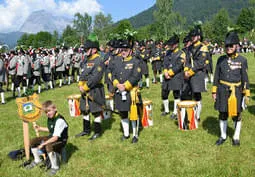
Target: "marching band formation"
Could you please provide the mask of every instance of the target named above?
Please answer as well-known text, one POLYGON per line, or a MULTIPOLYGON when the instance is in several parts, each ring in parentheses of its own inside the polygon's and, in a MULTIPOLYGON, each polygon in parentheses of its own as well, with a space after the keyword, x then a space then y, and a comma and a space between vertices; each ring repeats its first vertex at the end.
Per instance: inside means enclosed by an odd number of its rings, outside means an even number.
MULTIPOLYGON (((149 69, 148 68, 151 63, 154 84, 161 83, 161 97, 164 108, 160 116, 168 116, 172 119, 177 119, 178 104, 186 100, 194 100, 196 108, 196 121, 199 122, 202 109, 202 97, 201 93, 207 91, 207 81, 213 82, 212 97, 215 102, 215 109, 219 111, 219 123, 221 134, 215 145, 220 145, 224 143, 227 137, 226 133, 227 129, 227 118, 232 117, 234 122, 235 132, 231 143, 235 146, 240 146, 241 114, 249 100, 250 95, 247 71, 248 67, 246 58, 240 55, 237 51, 240 42, 236 32, 230 32, 226 35, 225 42, 226 54, 221 56, 217 61, 215 72, 213 76, 212 54, 213 50, 209 45, 208 39, 203 41, 202 30, 198 27, 194 27, 183 40, 184 48, 179 48, 180 39, 177 35, 173 35, 169 40, 164 43, 159 41, 154 42, 153 40, 136 42, 124 39, 117 39, 109 41, 104 51, 100 50, 99 42, 94 35, 90 35, 84 45, 79 48, 70 48, 64 47, 52 49, 30 49, 26 51, 20 49, 17 51, 11 50, 9 56, 1 54, 0 67, 0 88, 2 104, 5 104, 3 84, 7 75, 7 90, 11 90, 14 96, 21 96, 21 84, 25 93, 27 88, 32 89, 37 85, 37 92, 40 93, 42 89, 42 82, 43 80, 45 90, 60 87, 64 84, 70 84, 74 82, 78 82, 79 91, 81 92, 80 104, 80 110, 83 116, 83 130, 76 137, 88 135, 92 132, 90 117, 93 116, 94 120, 93 129, 94 133, 88 140, 94 140, 100 137, 102 133, 102 112, 104 109, 106 95, 114 99, 111 103, 118 112, 121 119, 121 123, 123 131, 122 142, 130 138, 129 127, 131 125, 133 134, 131 142, 136 144, 138 141, 139 107, 143 102, 140 90, 145 85, 146 89, 150 87, 149 69), (172 90, 174 103, 172 114, 170 115, 168 95, 172 90), (5 62, 6 57, 8 62, 5 62)), ((193 105, 185 105, 188 107, 193 105)))

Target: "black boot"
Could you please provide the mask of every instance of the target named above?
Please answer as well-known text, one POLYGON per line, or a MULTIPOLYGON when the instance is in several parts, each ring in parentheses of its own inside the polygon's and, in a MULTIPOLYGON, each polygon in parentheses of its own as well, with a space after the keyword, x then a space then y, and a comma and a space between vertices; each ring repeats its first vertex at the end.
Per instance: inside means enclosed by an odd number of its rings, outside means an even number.
POLYGON ((90 129, 91 131, 90 125, 90 121, 88 120, 83 119, 83 131, 80 133, 74 136, 77 137, 78 137, 86 135, 90 135, 90 129))
POLYGON ((96 122, 94 122, 94 128, 95 132, 94 135, 89 138, 89 140, 94 140, 101 136, 101 124, 96 122))
POLYGON ((224 140, 221 136, 216 142, 215 144, 218 146, 222 145, 226 140, 225 138, 224 140))

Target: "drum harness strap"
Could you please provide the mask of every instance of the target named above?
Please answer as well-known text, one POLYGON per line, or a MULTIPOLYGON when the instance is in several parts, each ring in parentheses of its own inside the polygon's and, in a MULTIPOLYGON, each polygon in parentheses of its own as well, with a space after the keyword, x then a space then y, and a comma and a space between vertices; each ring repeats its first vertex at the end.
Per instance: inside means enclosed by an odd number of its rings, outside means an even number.
POLYGON ((237 99, 235 95, 235 91, 236 87, 240 86, 241 84, 241 82, 235 83, 231 83, 226 81, 220 80, 220 83, 224 85, 229 86, 231 91, 231 94, 228 100, 228 113, 229 117, 237 116, 237 99))

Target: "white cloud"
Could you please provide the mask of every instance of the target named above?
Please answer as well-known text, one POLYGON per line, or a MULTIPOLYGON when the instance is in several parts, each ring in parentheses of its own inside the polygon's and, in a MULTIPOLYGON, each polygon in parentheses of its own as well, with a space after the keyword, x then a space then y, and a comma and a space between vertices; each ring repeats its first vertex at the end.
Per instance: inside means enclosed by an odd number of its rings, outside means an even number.
POLYGON ((70 16, 72 17, 77 12, 83 13, 86 12, 91 15, 93 15, 103 10, 102 9, 101 5, 96 1, 98 0, 69 0, 71 1, 63 0, 4 0, 0 5, 0 32, 4 32, 17 31, 26 19, 30 14, 31 12, 39 10, 45 10, 49 11, 54 14, 59 15, 70 16))

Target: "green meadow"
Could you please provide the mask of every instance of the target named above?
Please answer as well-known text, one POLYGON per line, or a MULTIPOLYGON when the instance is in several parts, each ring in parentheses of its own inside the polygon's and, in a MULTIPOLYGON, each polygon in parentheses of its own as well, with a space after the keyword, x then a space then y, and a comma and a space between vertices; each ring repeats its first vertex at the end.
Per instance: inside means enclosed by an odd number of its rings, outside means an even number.
MULTIPOLYGON (((243 54, 248 60, 251 95, 250 103, 247 110, 243 112, 243 121, 240 140, 242 146, 238 147, 232 147, 232 137, 234 132, 233 123, 230 118, 228 122, 228 137, 226 142, 220 147, 215 146, 215 142, 218 138, 219 134, 218 112, 214 110, 213 101, 211 97, 211 84, 208 85, 208 92, 203 93, 201 121, 199 125, 198 129, 190 131, 182 131, 178 129, 177 121, 172 120, 168 117, 161 117, 161 88, 160 84, 154 84, 150 83, 150 89, 142 89, 142 97, 153 101, 153 116, 154 126, 147 128, 140 129, 139 140, 138 144, 131 144, 131 139, 123 142, 119 141, 122 134, 120 123, 120 118, 117 114, 113 114, 112 118, 102 121, 103 133, 101 137, 92 142, 88 141, 88 136, 77 138, 73 137, 82 130, 82 116, 76 117, 70 117, 68 106, 67 97, 72 94, 79 93, 77 83, 52 90, 44 91, 40 94, 40 103, 50 99, 56 103, 58 110, 65 118, 69 125, 69 140, 66 147, 68 159, 67 163, 62 163, 61 168, 56 176, 63 177, 87 177, 183 177, 251 177, 255 176, 255 133, 254 129, 255 125, 255 58, 253 54, 243 54)), ((36 167, 30 171, 18 166, 26 159, 16 161, 11 160, 7 155, 10 151, 18 149, 23 147, 23 133, 22 120, 18 117, 16 101, 12 97, 11 92, 6 92, 6 105, 0 105, 0 177, 42 177, 47 176, 45 169, 36 167)), ((37 124, 41 126, 46 126, 46 118, 44 114, 37 120, 37 124)), ((31 124, 30 127, 30 139, 36 136, 31 124)), ((171 92, 169 97, 171 109, 173 108, 173 97, 171 92)), ((219 56, 213 56, 214 64, 219 56)), ((152 79, 152 71, 150 75, 152 79)))

